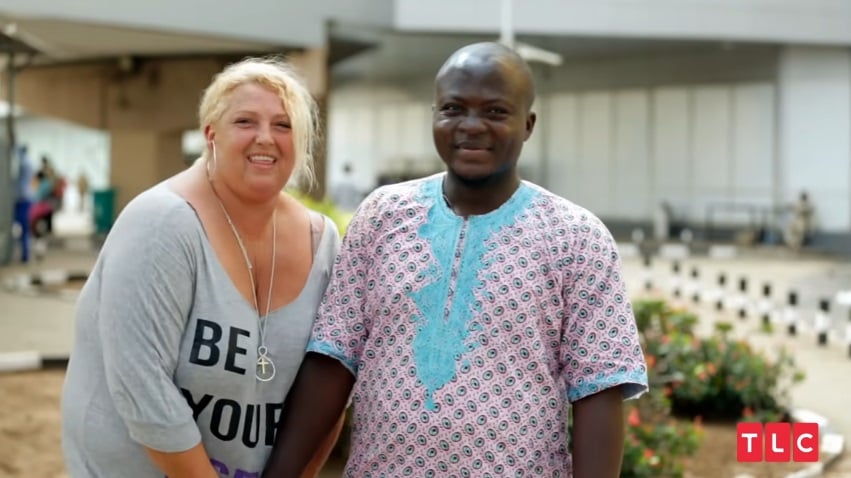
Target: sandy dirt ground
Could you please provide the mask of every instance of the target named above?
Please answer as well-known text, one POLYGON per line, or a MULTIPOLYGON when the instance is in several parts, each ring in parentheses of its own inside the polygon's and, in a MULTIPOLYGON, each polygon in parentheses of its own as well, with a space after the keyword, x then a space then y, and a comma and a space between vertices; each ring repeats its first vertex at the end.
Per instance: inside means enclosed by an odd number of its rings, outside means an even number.
MULTIPOLYGON (((65 370, 48 370, 34 372, 0 373, 0 478, 68 478, 64 466, 61 450, 61 429, 60 400, 65 370)), ((342 463, 330 462, 318 478, 336 478, 341 475, 342 463)))
POLYGON ((53 478, 66 477, 61 452, 60 410, 59 405, 64 374, 62 370, 49 371, 10 373, 0 374, 0 452, 0 476, 14 478, 22 477, 53 478))

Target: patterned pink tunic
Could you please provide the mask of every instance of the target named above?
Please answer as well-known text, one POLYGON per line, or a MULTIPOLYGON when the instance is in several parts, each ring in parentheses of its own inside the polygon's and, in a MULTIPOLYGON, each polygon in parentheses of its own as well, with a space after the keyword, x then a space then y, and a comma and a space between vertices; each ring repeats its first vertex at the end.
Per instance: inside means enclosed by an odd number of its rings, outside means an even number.
POLYGON ((442 174, 378 189, 364 201, 349 228, 307 349, 339 359, 357 378, 353 391, 354 423, 352 446, 346 477, 411 477, 571 476, 571 458, 567 448, 566 423, 569 403, 613 386, 623 385, 625 399, 636 397, 647 389, 646 368, 614 241, 606 228, 592 213, 531 183, 523 182, 509 200, 494 212, 464 219, 454 214, 442 199, 442 174))

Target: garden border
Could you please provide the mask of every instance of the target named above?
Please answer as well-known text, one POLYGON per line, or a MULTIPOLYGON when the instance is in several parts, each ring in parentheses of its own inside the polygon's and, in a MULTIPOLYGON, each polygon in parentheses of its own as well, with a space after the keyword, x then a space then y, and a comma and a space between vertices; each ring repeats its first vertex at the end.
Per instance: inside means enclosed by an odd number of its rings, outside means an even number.
POLYGON ((801 470, 789 474, 784 478, 811 478, 821 476, 845 453, 846 445, 846 438, 834 429, 827 418, 815 412, 805 409, 792 409, 790 413, 792 422, 812 422, 819 423, 820 437, 820 441, 819 445, 821 458, 819 462, 814 463, 801 470))

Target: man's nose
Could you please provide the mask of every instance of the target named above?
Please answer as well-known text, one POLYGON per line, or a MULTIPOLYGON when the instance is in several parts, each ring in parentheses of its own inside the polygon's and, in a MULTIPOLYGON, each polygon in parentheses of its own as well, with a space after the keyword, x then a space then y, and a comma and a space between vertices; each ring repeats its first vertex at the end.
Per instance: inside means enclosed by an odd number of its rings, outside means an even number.
POLYGON ((483 120, 477 112, 473 111, 468 111, 461 119, 458 127, 462 130, 470 132, 477 132, 482 131, 486 128, 483 120))

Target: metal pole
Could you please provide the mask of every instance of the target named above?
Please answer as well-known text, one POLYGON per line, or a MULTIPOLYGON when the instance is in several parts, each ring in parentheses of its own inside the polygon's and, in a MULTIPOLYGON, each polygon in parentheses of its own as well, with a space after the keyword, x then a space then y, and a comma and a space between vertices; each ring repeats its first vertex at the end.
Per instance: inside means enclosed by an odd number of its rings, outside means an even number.
POLYGON ((16 144, 14 108, 15 108, 14 91, 15 84, 14 53, 9 53, 8 59, 7 70, 8 87, 7 96, 7 100, 9 111, 7 118, 7 128, 10 154, 14 155, 16 144))
POLYGON ((513 0, 502 0, 501 9, 501 27, 500 42, 512 49, 515 47, 515 42, 513 28, 513 6, 512 4, 513 0))
POLYGON ((7 265, 12 261, 13 243, 12 229, 13 221, 13 212, 15 207, 14 184, 12 171, 15 143, 13 109, 14 111, 14 53, 9 53, 6 66, 7 72, 7 95, 8 101, 7 124, 7 134, 5 147, 0 148, 0 264, 7 265))

